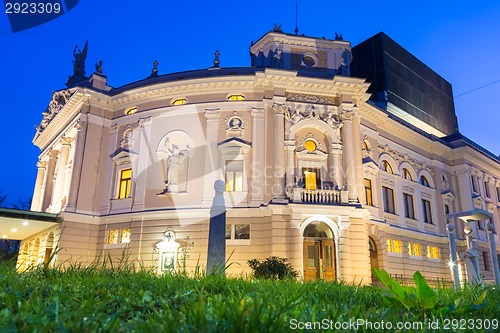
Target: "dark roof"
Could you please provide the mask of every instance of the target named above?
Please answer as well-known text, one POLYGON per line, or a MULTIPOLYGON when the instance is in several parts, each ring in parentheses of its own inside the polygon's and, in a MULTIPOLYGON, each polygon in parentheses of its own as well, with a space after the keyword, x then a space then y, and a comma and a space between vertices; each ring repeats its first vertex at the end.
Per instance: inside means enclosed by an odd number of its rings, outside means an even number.
POLYGON ((475 149, 491 158, 492 158, 498 162, 500 162, 500 155, 498 156, 476 143, 459 132, 457 132, 452 134, 445 137, 441 138, 443 141, 447 142, 450 147, 455 148, 466 146, 468 146, 475 149))
POLYGON ((59 215, 55 214, 48 213, 42 212, 31 211, 16 209, 4 208, 0 208, 0 217, 5 217, 22 219, 26 219, 39 221, 52 222, 59 222, 61 219, 59 215))

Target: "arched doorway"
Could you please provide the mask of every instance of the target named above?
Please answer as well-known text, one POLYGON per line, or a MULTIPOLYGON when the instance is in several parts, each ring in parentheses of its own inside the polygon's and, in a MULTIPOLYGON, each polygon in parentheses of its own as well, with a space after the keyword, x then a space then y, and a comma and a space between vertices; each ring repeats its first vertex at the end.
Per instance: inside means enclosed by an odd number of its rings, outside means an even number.
POLYGON ((373 281, 373 269, 374 267, 378 268, 378 253, 376 245, 374 240, 370 237, 369 238, 369 243, 370 263, 370 269, 372 281, 373 281))
POLYGON ((332 281, 336 279, 336 270, 335 245, 333 233, 329 226, 323 222, 316 221, 308 224, 304 230, 303 235, 303 240, 304 276, 304 280, 307 281, 319 279, 327 281, 332 281))

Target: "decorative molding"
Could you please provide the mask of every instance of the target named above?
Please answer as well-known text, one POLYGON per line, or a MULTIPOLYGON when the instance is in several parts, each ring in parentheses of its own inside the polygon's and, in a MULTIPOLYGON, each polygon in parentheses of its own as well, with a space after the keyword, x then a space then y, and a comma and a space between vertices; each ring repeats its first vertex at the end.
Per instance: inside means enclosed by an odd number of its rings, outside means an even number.
POLYGON ((38 168, 42 168, 43 169, 47 167, 47 162, 45 161, 41 161, 39 160, 36 165, 37 165, 38 168))
POLYGON ((425 170, 433 176, 434 172, 431 166, 424 162, 422 162, 412 157, 407 154, 400 153, 400 152, 392 148, 387 144, 378 144, 378 148, 381 153, 386 153, 392 157, 396 161, 398 170, 402 162, 407 162, 413 167, 417 174, 421 171, 425 170))
POLYGON ((240 114, 236 111, 235 111, 229 115, 223 120, 222 129, 226 131, 227 137, 241 137, 243 134, 245 129, 248 125, 248 122, 245 117, 240 114))
POLYGON ((51 100, 46 110, 47 111, 42 112, 43 117, 40 125, 36 128, 39 133, 45 130, 45 129, 52 120, 61 110, 67 103, 70 98, 74 95, 74 92, 70 92, 69 90, 62 90, 64 91, 54 92, 51 100))
POLYGON ((206 108, 204 112, 204 114, 207 120, 214 119, 218 119, 218 118, 220 114, 220 108, 206 108))
POLYGON ((319 104, 339 106, 340 104, 340 97, 325 96, 311 95, 307 94, 291 93, 287 92, 286 94, 285 92, 286 100, 288 101, 299 102, 319 104))
POLYGON ((252 107, 251 114, 252 117, 255 118, 260 119, 264 118, 264 108, 254 107, 252 107))

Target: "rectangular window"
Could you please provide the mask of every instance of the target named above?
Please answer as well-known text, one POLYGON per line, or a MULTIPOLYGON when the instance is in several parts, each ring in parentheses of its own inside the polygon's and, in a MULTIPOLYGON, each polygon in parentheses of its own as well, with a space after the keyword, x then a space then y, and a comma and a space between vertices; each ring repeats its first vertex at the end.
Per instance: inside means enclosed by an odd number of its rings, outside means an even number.
POLYGON ((229 240, 249 240, 250 238, 250 225, 248 224, 233 224, 229 225, 230 224, 226 225, 226 239, 229 240))
POLYGON ((427 223, 432 224, 432 220, 431 205, 430 201, 422 199, 423 213, 423 218, 425 223, 427 223))
POLYGON ((408 246, 408 254, 414 256, 421 256, 422 254, 422 249, 421 244, 414 243, 410 243, 409 241, 408 246))
POLYGON ((444 205, 445 213, 446 215, 450 214, 450 208, 448 204, 446 204, 444 205))
POLYGON ((390 213, 394 214, 395 212, 394 196, 394 192, 392 188, 382 187, 383 198, 384 202, 384 211, 390 213))
POLYGON ((491 198, 490 193, 489 187, 489 183, 488 182, 484 182, 485 194, 487 198, 491 198))
POLYGON ((130 243, 130 237, 131 231, 130 233, 130 228, 125 228, 127 229, 122 229, 121 234, 121 243, 130 243))
POLYGON ((234 160, 232 161, 226 161, 226 192, 239 192, 243 191, 243 160, 234 160))
POLYGON ((490 271, 491 269, 491 263, 489 257, 489 253, 485 251, 483 253, 483 259, 484 263, 485 271, 490 271))
POLYGON ((373 206, 372 188, 371 181, 370 179, 366 179, 365 177, 364 181, 365 193, 366 201, 366 205, 373 206))
POLYGON ((108 230, 108 234, 106 241, 107 244, 118 244, 122 243, 123 244, 130 243, 130 234, 131 236, 130 228, 126 228, 124 229, 116 229, 108 230))
POLYGON ((479 220, 478 222, 477 220, 477 225, 479 230, 485 230, 484 226, 484 222, 483 220, 479 220))
POLYGON ((500 187, 496 187, 497 199, 498 202, 500 202, 500 187))
POLYGON ((127 198, 130 196, 130 190, 132 171, 129 167, 128 169, 124 169, 120 171, 119 184, 118 195, 118 199, 122 199, 127 198))
POLYGON ((427 246, 427 257, 433 259, 440 259, 440 251, 439 247, 429 246, 427 246))
POLYGON ((474 175, 471 175, 471 179, 472 187, 473 192, 477 193, 478 191, 477 192, 477 187, 476 180, 474 175))
POLYGON ((387 243, 387 248, 388 252, 395 253, 402 253, 403 248, 403 244, 401 240, 395 240, 389 239, 385 242, 387 243))
POLYGON ((117 229, 113 229, 115 230, 109 230, 108 233, 107 244, 117 244, 118 242, 119 230, 117 229))
POLYGON ((319 169, 307 168, 308 169, 303 169, 303 173, 304 185, 305 189, 315 190, 319 188, 320 188, 321 181, 320 176, 320 171, 319 169))
POLYGON ((415 219, 413 201, 413 196, 410 195, 406 193, 403 193, 404 203, 405 212, 405 216, 406 218, 415 219))

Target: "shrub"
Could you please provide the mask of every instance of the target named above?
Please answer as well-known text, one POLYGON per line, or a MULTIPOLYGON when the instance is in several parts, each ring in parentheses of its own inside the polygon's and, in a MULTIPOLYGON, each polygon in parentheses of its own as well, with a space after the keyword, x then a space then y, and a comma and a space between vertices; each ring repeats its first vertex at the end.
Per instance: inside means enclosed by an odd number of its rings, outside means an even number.
POLYGON ((275 256, 271 256, 262 261, 255 259, 248 260, 247 262, 250 267, 253 271, 254 278, 261 279, 279 279, 279 280, 291 278, 293 279, 298 277, 298 272, 295 270, 293 268, 286 258, 282 258, 275 256))

